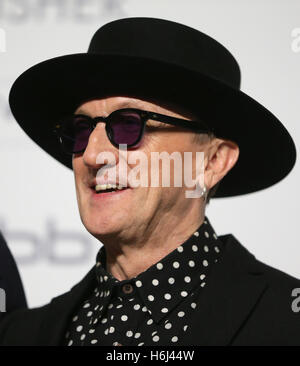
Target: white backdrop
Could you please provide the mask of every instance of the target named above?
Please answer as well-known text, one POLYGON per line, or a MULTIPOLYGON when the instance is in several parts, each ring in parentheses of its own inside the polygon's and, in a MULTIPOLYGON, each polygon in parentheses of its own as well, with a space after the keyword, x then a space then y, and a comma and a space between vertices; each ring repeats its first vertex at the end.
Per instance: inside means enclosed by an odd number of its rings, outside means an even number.
MULTIPOLYGON (((83 1, 29 0, 0 0, 0 165, 1 169, 0 190, 0 226, 17 260, 30 306, 37 306, 46 303, 53 297, 68 290, 81 279, 94 263, 96 254, 101 244, 86 232, 80 220, 77 208, 73 174, 38 148, 22 131, 10 114, 7 99, 10 86, 18 75, 34 64, 49 58, 70 53, 85 52, 93 34, 102 24, 115 19, 133 16, 157 17, 176 21, 196 28, 212 36, 225 45, 237 59, 242 69, 242 89, 268 108, 283 122, 293 137, 298 148, 300 140, 299 105, 300 83, 300 0, 291 0, 287 2, 280 0, 185 0, 87 0, 83 1)), ((299 187, 300 167, 298 161, 293 171, 285 180, 270 189, 238 198, 212 200, 206 213, 219 236, 231 232, 260 260, 300 278, 300 245, 298 237, 299 213, 299 187)))

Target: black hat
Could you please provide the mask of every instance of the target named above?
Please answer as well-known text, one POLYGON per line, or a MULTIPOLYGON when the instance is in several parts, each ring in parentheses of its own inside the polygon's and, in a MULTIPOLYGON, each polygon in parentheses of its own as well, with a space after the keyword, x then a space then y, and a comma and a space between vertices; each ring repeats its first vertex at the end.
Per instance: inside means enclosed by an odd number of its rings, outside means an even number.
POLYGON ((215 197, 224 197, 240 195, 260 190, 270 186, 284 178, 294 166, 296 155, 295 145, 287 130, 275 116, 260 104, 240 90, 240 71, 237 61, 226 48, 212 38, 197 30, 181 24, 161 19, 138 17, 117 20, 103 25, 93 36, 87 53, 72 54, 49 59, 30 68, 19 76, 12 86, 9 97, 10 107, 15 118, 24 131, 44 150, 67 167, 72 168, 71 156, 64 154, 52 130, 61 117, 71 113, 85 100, 95 97, 115 95, 128 95, 147 98, 152 96, 161 101, 174 103, 192 112, 212 128, 217 137, 229 139, 239 144, 240 154, 237 163, 223 179, 215 197))

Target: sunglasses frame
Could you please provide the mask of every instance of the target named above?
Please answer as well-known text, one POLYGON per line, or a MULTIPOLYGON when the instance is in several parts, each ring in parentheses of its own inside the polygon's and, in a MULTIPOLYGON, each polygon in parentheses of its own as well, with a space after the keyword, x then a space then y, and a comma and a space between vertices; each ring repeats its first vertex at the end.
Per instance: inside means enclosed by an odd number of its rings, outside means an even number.
MULTIPOLYGON (((67 117, 68 118, 73 118, 79 116, 84 118, 89 124, 90 129, 92 134, 94 129, 99 122, 104 122, 107 136, 113 146, 119 148, 119 144, 114 143, 113 131, 110 125, 111 118, 116 114, 121 111, 132 112, 137 113, 140 117, 142 126, 141 131, 137 140, 132 144, 128 144, 127 147, 133 147, 138 145, 142 139, 144 134, 146 124, 149 119, 164 123, 175 126, 182 127, 192 130, 199 133, 213 133, 212 129, 207 126, 204 122, 199 120, 197 121, 183 119, 165 115, 154 112, 142 110, 134 108, 123 108, 114 111, 106 117, 97 116, 95 117, 91 117, 87 115, 81 114, 74 114, 67 117)), ((66 150, 62 141, 64 124, 63 122, 60 124, 56 124, 54 128, 53 133, 58 137, 59 141, 63 148, 66 153, 71 154, 77 154, 81 153, 85 151, 86 147, 78 152, 71 152, 66 150)), ((66 136, 63 137, 71 139, 66 136)))

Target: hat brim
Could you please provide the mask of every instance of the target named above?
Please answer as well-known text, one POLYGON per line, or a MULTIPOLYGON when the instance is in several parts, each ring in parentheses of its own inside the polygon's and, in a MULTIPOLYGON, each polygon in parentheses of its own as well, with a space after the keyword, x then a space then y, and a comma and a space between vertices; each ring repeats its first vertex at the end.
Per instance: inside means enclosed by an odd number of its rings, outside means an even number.
POLYGON ((96 54, 80 53, 53 58, 33 66, 18 77, 12 86, 9 96, 10 107, 15 119, 28 136, 44 150, 67 167, 72 169, 72 157, 63 153, 59 144, 52 132, 54 126, 62 116, 73 113, 81 102, 90 98, 112 95, 132 95, 148 98, 152 96, 163 101, 175 103, 191 111, 213 128, 217 137, 228 139, 238 143, 240 154, 237 163, 223 179, 214 197, 230 197, 254 192, 271 186, 283 179, 293 168, 296 158, 296 148, 291 136, 283 125, 272 113, 246 94, 204 74, 156 60, 112 54, 96 54))

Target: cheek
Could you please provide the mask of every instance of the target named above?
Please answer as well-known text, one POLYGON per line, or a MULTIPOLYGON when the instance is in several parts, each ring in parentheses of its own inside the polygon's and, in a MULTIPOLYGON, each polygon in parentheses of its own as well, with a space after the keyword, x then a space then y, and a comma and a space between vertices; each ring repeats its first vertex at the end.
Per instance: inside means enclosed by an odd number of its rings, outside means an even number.
POLYGON ((82 190, 81 186, 83 181, 82 176, 83 178, 83 171, 82 158, 78 157, 72 159, 73 172, 74 176, 74 180, 76 192, 77 199, 78 205, 82 194, 82 190))
POLYGON ((80 168, 80 157, 79 159, 78 155, 73 154, 72 157, 72 165, 74 176, 75 181, 76 181, 79 174, 80 168))
POLYGON ((74 180, 76 192, 78 195, 79 191, 79 185, 80 187, 79 180, 79 176, 78 171, 75 171, 74 169, 74 180))

